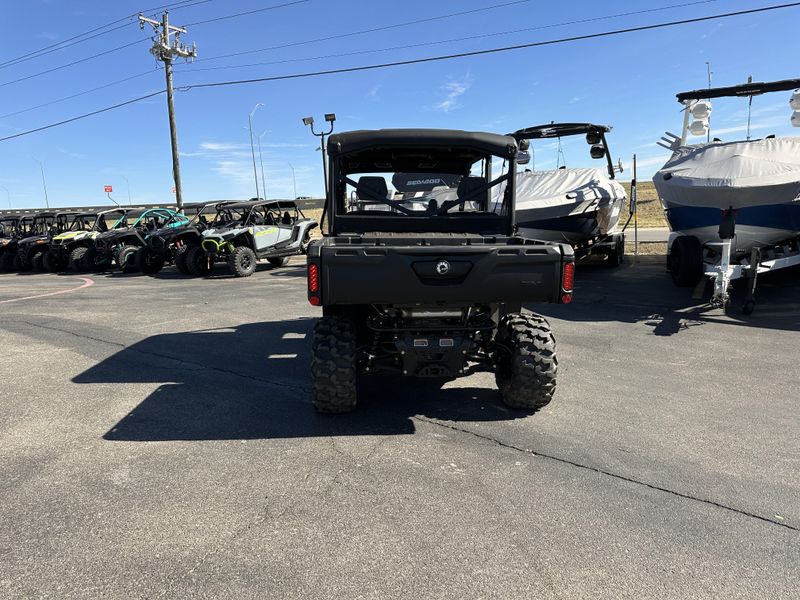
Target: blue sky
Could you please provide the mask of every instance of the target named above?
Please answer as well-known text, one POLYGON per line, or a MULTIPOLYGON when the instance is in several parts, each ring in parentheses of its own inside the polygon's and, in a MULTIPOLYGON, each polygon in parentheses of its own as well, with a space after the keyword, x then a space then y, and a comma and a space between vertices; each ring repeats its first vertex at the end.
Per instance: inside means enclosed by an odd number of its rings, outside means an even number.
MULTIPOLYGON (((291 164, 295 170, 298 195, 320 195, 322 183, 317 141, 300 122, 303 116, 336 112, 338 130, 390 127, 439 127, 504 132, 549 121, 594 121, 615 126, 609 139, 612 151, 628 165, 634 151, 640 157, 641 176, 648 176, 664 162, 665 154, 654 143, 666 129, 679 132, 681 117, 674 93, 706 86, 706 61, 711 61, 716 85, 788 78, 797 76, 793 45, 800 8, 648 32, 391 69, 179 92, 175 93, 185 201, 197 201, 255 195, 246 116, 257 102, 265 103, 255 114, 254 131, 262 136, 268 198, 293 196, 291 164)), ((531 1, 471 14, 322 42, 299 43, 313 39, 500 4, 512 0, 311 0, 294 6, 191 27, 184 41, 197 42, 198 60, 190 65, 176 62, 175 85, 271 76, 407 59, 550 39, 768 5, 771 0, 719 0, 702 5, 548 28, 555 24, 677 4, 689 0, 531 1), (295 45, 223 59, 216 56, 285 45, 295 45), (527 31, 452 42, 446 40, 522 29, 527 31)), ((43 162, 51 206, 105 202, 104 185, 113 185, 116 200, 127 200, 126 177, 135 203, 171 201, 172 176, 165 97, 157 97, 71 124, 0 143, 0 185, 9 189, 13 207, 36 207, 44 203, 38 160, 43 162)), ((132 19, 129 25, 112 33, 0 70, 0 114, 5 115, 141 73, 145 75, 86 95, 0 119, 0 137, 84 113, 163 88, 164 75, 148 52, 150 31, 141 31, 132 19), (2 84, 95 54, 99 58, 17 83, 2 84), (106 50, 141 39, 140 43, 112 53, 106 50)), ((5 23, 25 23, 25 27, 6 27, 0 45, 1 62, 158 4, 151 1, 30 0, 4 2, 5 23)), ((754 99, 753 135, 792 134, 787 92, 754 99)), ((172 24, 180 25, 287 1, 216 0, 170 12, 172 24)), ((724 139, 742 138, 747 102, 733 99, 714 102, 713 132, 724 139)), ((566 150, 568 165, 590 164, 585 145, 566 150)), ((537 154, 537 166, 545 167, 548 157, 537 154)), ((6 205, 5 191, 0 188, 0 204, 6 205)))

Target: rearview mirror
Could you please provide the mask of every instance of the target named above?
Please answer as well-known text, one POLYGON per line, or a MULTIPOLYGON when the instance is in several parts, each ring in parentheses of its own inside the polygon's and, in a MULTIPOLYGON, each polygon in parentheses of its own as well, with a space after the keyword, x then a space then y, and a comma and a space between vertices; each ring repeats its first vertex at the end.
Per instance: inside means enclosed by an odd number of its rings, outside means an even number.
POLYGON ((519 151, 517 154, 517 164, 522 165, 527 165, 530 161, 530 153, 527 151, 519 151))
POLYGON ((600 144, 596 144, 591 147, 590 151, 590 155, 592 159, 603 159, 606 155, 606 148, 600 144))
POLYGON ((602 139, 600 134, 596 132, 589 132, 586 136, 586 140, 587 144, 592 145, 596 145, 601 143, 602 139))

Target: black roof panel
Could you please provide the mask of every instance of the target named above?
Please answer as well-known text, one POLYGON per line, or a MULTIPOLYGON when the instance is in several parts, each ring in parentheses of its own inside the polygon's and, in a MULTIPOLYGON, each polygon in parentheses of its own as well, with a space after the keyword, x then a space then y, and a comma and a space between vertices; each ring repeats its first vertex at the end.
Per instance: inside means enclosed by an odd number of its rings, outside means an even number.
POLYGON ((516 153, 516 142, 512 137, 492 133, 439 129, 381 129, 379 130, 361 130, 332 134, 329 139, 327 149, 330 156, 345 154, 373 147, 387 146, 410 147, 460 147, 476 149, 500 156, 509 156, 516 153))

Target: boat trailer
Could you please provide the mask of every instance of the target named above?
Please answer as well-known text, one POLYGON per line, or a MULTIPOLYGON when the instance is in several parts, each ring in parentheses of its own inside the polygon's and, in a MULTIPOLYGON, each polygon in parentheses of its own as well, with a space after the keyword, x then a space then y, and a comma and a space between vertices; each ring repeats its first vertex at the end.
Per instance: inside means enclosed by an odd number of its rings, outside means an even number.
MULTIPOLYGON (((744 278, 747 282, 747 291, 741 310, 746 315, 752 314, 755 306, 755 293, 759 275, 789 267, 800 265, 800 236, 788 239, 778 244, 754 248, 748 253, 736 253, 733 244, 733 229, 724 231, 724 222, 721 228, 721 241, 704 245, 703 267, 705 277, 710 278, 713 284, 713 290, 710 305, 728 310, 731 297, 730 288, 733 281, 744 278), (730 237, 722 237, 729 233, 730 237)), ((671 248, 673 241, 681 234, 671 233, 667 247, 671 248)))

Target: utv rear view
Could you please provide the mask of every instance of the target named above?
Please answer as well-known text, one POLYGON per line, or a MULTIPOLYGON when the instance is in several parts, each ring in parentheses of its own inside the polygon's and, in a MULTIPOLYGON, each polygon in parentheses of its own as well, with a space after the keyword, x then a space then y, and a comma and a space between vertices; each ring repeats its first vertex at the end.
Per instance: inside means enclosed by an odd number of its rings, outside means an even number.
POLYGON ((412 377, 451 379, 480 370, 493 371, 504 402, 510 407, 537 410, 551 401, 556 385, 557 363, 555 341, 546 319, 521 307, 528 302, 571 302, 574 256, 570 245, 535 241, 515 235, 514 211, 517 146, 513 138, 494 134, 425 129, 405 130, 355 131, 331 136, 328 145, 330 187, 326 209, 330 216, 329 235, 311 243, 308 253, 308 299, 312 305, 321 306, 323 315, 315 326, 312 344, 312 401, 317 410, 331 413, 348 412, 356 407, 358 380, 363 375, 397 374, 412 377))

